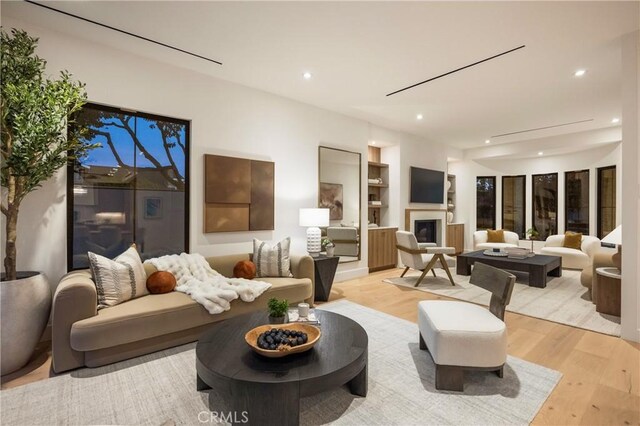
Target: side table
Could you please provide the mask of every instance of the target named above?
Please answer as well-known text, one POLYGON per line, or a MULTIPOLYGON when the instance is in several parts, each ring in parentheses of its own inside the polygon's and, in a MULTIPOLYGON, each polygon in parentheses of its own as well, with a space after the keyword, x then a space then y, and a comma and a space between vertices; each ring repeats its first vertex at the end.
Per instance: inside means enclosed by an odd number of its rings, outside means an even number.
POLYGON ((315 274, 315 295, 314 300, 321 301, 328 301, 339 261, 339 256, 333 256, 319 255, 313 257, 315 274))
POLYGON ((594 283, 595 288, 591 290, 596 296, 596 312, 617 316, 621 316, 621 274, 620 270, 614 267, 602 267, 596 269, 596 279, 594 283))

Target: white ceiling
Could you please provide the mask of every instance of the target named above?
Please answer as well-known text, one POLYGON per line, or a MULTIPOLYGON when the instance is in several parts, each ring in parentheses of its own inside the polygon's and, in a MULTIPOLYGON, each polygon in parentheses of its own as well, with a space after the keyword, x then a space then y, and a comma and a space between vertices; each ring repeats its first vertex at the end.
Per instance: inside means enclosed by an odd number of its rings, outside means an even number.
POLYGON ((375 124, 404 131, 463 149, 483 147, 485 139, 495 135, 589 119, 586 123, 495 138, 493 144, 527 140, 612 126, 611 119, 621 115, 620 76, 620 36, 639 29, 639 2, 296 2, 125 2, 113 1, 47 2, 48 5, 224 62, 223 67, 24 3, 2 1, 2 15, 11 16, 190 69, 370 121, 375 124), (387 98, 388 93, 524 44, 526 48, 387 98), (572 77, 578 67, 589 70, 583 78, 572 77), (306 70, 314 75, 308 82, 301 77, 306 70), (423 114, 424 120, 416 121, 416 113, 423 114))

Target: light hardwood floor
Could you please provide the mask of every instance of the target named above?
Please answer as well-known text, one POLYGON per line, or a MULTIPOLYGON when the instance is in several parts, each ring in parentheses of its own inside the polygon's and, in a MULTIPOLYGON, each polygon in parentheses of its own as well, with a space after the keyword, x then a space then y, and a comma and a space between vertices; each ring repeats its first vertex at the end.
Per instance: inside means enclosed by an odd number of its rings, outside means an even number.
MULTIPOLYGON (((563 372, 563 377, 534 420, 533 425, 567 425, 572 424, 597 425, 640 425, 640 345, 614 337, 508 312, 506 318, 509 334, 508 354, 563 372)), ((448 298, 385 283, 382 279, 400 276, 400 268, 370 274, 365 277, 335 284, 329 301, 345 299, 413 322, 417 322, 417 302, 421 300, 448 298)), ((48 378, 50 374, 50 352, 47 345, 42 345, 28 366, 10 377, 3 377, 2 390, 48 378)), ((428 285, 427 279, 423 285, 428 285)))

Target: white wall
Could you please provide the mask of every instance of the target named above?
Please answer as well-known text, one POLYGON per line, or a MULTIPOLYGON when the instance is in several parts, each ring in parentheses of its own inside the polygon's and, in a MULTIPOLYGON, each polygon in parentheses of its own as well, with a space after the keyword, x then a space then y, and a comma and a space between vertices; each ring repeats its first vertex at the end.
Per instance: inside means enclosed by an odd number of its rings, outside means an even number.
POLYGON ((622 145, 623 161, 623 178, 625 183, 622 196, 625 201, 622 211, 622 221, 623 225, 622 278, 621 334, 623 338, 640 342, 640 283, 638 279, 640 256, 638 232, 640 231, 640 174, 637 169, 640 162, 640 151, 638 147, 640 131, 639 111, 638 104, 640 100, 640 30, 622 37, 622 123, 623 141, 622 145))
MULTIPOLYGON (((396 220, 402 216, 408 195, 408 164, 446 170, 446 159, 444 147, 405 134, 373 127, 366 122, 235 84, 68 36, 46 29, 35 27, 24 21, 3 17, 3 26, 22 28, 41 39, 37 53, 48 61, 47 69, 52 75, 63 69, 71 71, 75 78, 85 83, 89 99, 94 102, 167 116, 191 120, 191 177, 190 250, 207 256, 251 251, 251 238, 276 241, 288 236, 292 237, 292 252, 305 253, 305 230, 298 226, 298 208, 316 206, 318 182, 318 145, 325 145, 361 153, 364 166, 367 156, 367 144, 372 132, 383 135, 401 147, 400 170, 402 179, 395 191, 401 202, 393 204, 389 214, 396 220), (228 155, 275 162, 275 231, 204 234, 202 217, 203 195, 203 154, 228 155)), ((25 199, 19 221, 18 268, 45 271, 54 286, 66 270, 66 172, 62 172, 25 199)), ((362 233, 362 261, 340 265, 338 280, 367 273, 367 232, 362 233)), ((367 167, 362 167, 362 205, 366 206, 366 181, 367 167)), ((367 212, 363 207, 360 221, 365 225, 367 212)))
POLYGON ((456 194, 457 200, 455 221, 465 223, 465 245, 466 249, 472 249, 473 241, 472 236, 476 229, 476 190, 475 185, 477 176, 496 176, 496 226, 500 229, 502 221, 502 184, 501 177, 505 175, 526 175, 526 230, 532 226, 532 197, 531 174, 553 173, 558 172, 558 227, 559 233, 564 233, 565 203, 564 172, 590 169, 590 234, 596 235, 596 212, 597 208, 596 195, 596 186, 597 168, 612 165, 617 165, 617 223, 620 223, 622 208, 622 181, 621 177, 622 157, 620 143, 604 145, 598 148, 570 154, 522 159, 471 159, 449 163, 449 173, 456 175, 456 194))

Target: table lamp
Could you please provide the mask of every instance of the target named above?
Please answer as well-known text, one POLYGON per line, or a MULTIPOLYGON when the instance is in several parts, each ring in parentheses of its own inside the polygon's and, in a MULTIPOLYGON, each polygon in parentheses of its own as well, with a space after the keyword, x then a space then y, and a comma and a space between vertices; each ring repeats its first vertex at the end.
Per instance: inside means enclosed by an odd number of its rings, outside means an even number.
POLYGON ((319 228, 329 226, 330 223, 329 208, 301 208, 299 214, 299 225, 302 226, 307 227, 307 251, 311 254, 318 254, 321 250, 321 232, 319 228))
POLYGON ((621 267, 622 235, 622 225, 619 225, 612 231, 608 234, 601 240, 601 244, 613 245, 619 249, 612 257, 613 262, 616 267, 621 271, 621 267))

